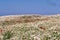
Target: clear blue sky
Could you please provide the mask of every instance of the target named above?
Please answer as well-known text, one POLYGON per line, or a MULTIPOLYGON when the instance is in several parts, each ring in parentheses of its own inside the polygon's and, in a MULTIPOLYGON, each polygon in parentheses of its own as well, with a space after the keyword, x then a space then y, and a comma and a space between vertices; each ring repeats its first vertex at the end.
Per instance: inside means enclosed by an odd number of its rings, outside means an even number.
POLYGON ((51 14, 55 14, 60 13, 60 0, 0 0, 0 15, 4 15, 17 14, 22 14, 23 13, 24 14, 29 13, 33 13, 38 14, 36 13, 40 14, 38 13, 43 14, 49 14, 47 13, 51 14))

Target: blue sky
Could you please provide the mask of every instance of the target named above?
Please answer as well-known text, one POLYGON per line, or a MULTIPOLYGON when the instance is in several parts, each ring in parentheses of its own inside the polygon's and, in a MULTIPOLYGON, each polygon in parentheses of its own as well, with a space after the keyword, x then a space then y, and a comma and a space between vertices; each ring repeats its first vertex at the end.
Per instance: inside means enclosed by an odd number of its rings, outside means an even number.
POLYGON ((33 14, 31 13, 38 14, 36 13, 41 14, 56 14, 60 13, 60 0, 0 0, 0 15, 5 15, 18 14, 24 14, 28 13, 28 14, 30 13, 33 14))

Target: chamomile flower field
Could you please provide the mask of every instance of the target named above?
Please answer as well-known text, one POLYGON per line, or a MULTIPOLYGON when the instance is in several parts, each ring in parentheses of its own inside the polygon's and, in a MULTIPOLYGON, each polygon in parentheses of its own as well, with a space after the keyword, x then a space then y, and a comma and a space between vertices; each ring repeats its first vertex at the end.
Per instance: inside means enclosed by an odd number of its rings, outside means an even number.
POLYGON ((60 15, 48 15, 50 16, 42 15, 27 15, 29 16, 25 15, 24 16, 18 15, 14 15, 16 16, 1 16, 0 19, 0 40, 60 40, 60 15))

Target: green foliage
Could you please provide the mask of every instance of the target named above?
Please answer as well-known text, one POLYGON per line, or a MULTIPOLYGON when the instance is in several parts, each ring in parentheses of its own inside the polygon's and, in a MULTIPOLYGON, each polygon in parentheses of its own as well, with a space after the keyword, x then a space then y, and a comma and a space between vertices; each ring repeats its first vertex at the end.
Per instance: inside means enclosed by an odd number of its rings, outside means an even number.
POLYGON ((50 40, 54 38, 54 40, 60 40, 60 34, 57 33, 59 32, 52 32, 51 37, 47 36, 44 37, 43 40, 50 40))
POLYGON ((10 32, 12 31, 8 31, 4 33, 6 34, 3 35, 3 40, 5 40, 10 39, 13 35, 14 34, 10 32))

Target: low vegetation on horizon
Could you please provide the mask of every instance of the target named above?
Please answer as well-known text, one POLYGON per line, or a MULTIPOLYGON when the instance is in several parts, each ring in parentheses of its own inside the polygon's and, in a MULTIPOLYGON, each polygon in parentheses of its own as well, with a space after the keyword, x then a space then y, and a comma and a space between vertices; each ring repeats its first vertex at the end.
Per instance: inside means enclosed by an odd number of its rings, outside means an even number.
POLYGON ((27 15, 23 16, 17 16, 19 15, 15 16, 1 16, 0 19, 0 40, 60 40, 60 15, 44 16, 39 15, 41 16, 38 15, 34 15, 26 16, 27 15))

